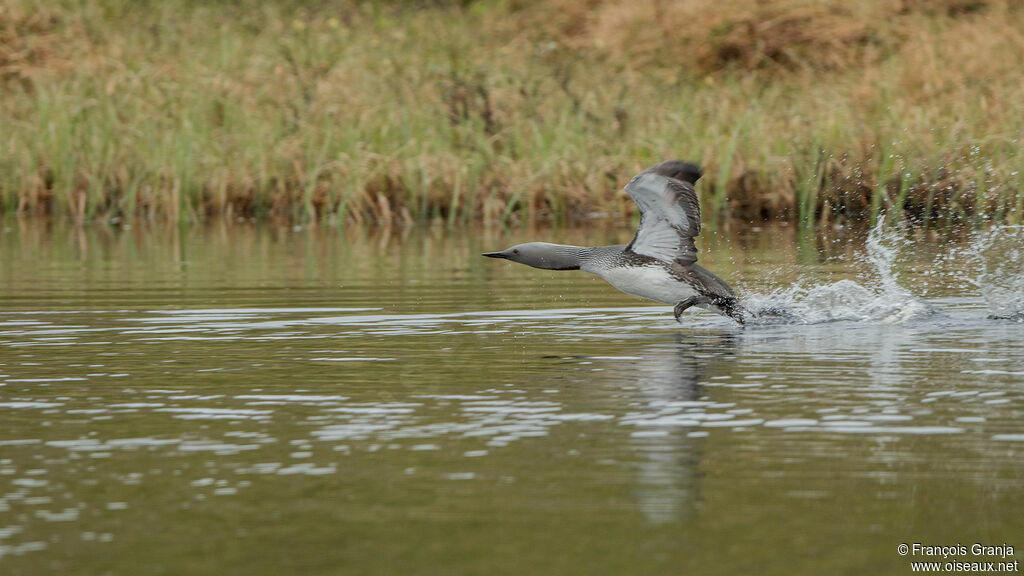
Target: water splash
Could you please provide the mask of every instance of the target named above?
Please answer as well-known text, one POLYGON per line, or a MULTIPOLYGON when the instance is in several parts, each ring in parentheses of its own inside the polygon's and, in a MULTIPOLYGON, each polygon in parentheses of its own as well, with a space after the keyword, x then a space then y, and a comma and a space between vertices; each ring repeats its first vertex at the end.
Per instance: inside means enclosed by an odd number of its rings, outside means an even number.
POLYGON ((899 284, 895 263, 902 240, 897 233, 884 230, 884 220, 880 219, 869 235, 863 260, 874 270, 873 278, 864 281, 867 285, 847 279, 825 285, 810 285, 802 280, 794 285, 778 289, 768 294, 753 294, 743 298, 743 306, 755 312, 747 324, 814 324, 839 321, 902 323, 928 317, 936 313, 934 307, 899 284))
POLYGON ((1024 226, 999 226, 976 236, 971 243, 971 253, 979 261, 979 272, 974 282, 980 291, 993 317, 1008 319, 1024 322, 1024 226))

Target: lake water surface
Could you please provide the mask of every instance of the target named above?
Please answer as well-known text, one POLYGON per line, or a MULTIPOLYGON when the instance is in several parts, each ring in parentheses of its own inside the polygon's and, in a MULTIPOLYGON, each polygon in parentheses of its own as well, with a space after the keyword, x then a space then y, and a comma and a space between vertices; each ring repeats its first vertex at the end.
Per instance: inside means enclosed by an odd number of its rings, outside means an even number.
POLYGON ((535 270, 478 256, 531 238, 584 245, 627 242, 630 229, 600 224, 587 229, 374 231, 234 225, 117 230, 8 222, 0 231, 0 566, 2 574, 515 574, 910 574, 913 560, 954 560, 898 554, 900 543, 1013 545, 1010 555, 954 556, 961 561, 1015 561, 1024 555, 1024 322, 987 317, 1024 311, 1024 233, 1019 229, 954 236, 860 234, 834 230, 803 241, 792 227, 709 229, 699 243, 703 264, 734 284, 750 305, 786 306, 800 324, 737 326, 727 318, 690 310, 677 325, 669 308, 622 294, 592 276, 535 270))

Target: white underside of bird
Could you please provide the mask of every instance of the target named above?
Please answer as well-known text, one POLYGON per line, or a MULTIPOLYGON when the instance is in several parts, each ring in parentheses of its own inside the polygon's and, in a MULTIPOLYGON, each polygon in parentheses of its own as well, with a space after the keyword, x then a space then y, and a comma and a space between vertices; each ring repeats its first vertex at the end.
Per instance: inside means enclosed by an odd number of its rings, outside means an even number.
POLYGON ((654 265, 610 268, 601 270, 589 270, 584 266, 582 270, 598 275, 614 287, 621 291, 655 301, 667 304, 673 304, 691 297, 697 296, 697 292, 691 285, 681 282, 670 274, 664 266, 654 265))

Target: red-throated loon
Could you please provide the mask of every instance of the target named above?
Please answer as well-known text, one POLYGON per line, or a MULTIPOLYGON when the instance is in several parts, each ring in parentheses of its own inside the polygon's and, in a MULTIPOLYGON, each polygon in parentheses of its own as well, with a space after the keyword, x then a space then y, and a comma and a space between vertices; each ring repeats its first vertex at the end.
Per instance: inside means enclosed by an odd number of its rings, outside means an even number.
POLYGON ((580 270, 598 275, 621 291, 674 306, 675 319, 681 322, 681 313, 690 307, 696 306, 730 317, 743 325, 747 313, 727 283, 698 264, 694 238, 701 230, 699 203, 694 186, 702 174, 700 167, 692 163, 669 161, 650 167, 633 178, 624 188, 641 211, 641 221, 633 240, 627 245, 584 247, 537 242, 520 244, 499 252, 483 253, 487 257, 507 259, 537 268, 556 270, 580 270))

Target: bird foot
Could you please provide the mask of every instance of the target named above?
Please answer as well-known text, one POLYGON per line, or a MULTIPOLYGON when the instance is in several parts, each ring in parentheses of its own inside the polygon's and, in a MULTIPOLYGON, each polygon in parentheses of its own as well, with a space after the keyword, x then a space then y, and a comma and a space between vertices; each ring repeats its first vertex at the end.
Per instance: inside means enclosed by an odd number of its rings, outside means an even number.
POLYGON ((744 326, 745 324, 747 311, 739 304, 736 298, 719 298, 713 299, 711 303, 723 314, 735 320, 739 325, 744 326))
POLYGON ((730 308, 726 309, 726 313, 729 317, 733 319, 741 326, 745 326, 745 318, 741 309, 737 308, 730 308))
POLYGON ((691 297, 677 303, 674 308, 674 315, 676 320, 681 323, 681 316, 684 311, 694 305, 698 302, 698 297, 691 297))

